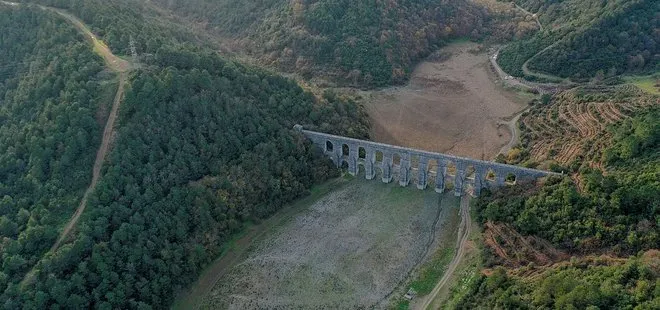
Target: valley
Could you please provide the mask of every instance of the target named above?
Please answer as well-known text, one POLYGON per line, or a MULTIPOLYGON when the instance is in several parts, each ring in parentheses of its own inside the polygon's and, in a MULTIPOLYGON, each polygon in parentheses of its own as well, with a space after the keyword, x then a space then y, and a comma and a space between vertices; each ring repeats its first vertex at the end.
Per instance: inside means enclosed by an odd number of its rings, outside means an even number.
POLYGON ((500 149, 511 141, 512 135, 510 128, 501 125, 505 120, 510 119, 527 107, 527 102, 533 98, 531 94, 526 94, 503 88, 490 68, 487 50, 479 44, 466 42, 452 44, 436 52, 443 60, 427 60, 419 64, 412 73, 410 81, 407 85, 360 93, 365 97, 365 105, 371 119, 372 129, 371 135, 373 140, 479 159, 491 160, 499 153, 500 149))
MULTIPOLYGON (((256 1, 244 6, 241 0, 147 0, 35 0, 0 3, 0 230, 0 304, 9 309, 327 309, 544 309, 548 308, 655 309, 659 305, 660 133, 659 16, 652 14, 660 5, 650 0, 531 0, 499 1, 491 0, 355 2, 346 0, 256 1), (456 197, 450 182, 443 193, 379 181, 382 170, 370 181, 355 163, 392 158, 393 175, 406 172, 403 156, 324 142, 337 136, 384 143, 556 172, 534 181, 506 177, 505 186, 484 188, 479 197, 456 197), (336 135, 318 139, 300 134, 294 123, 312 132, 336 135), (346 171, 341 158, 354 165, 346 171)), ((421 174, 414 157, 410 176, 421 174)), ((464 171, 452 162, 447 172, 464 171)), ((482 179, 495 180, 488 172, 482 179)))

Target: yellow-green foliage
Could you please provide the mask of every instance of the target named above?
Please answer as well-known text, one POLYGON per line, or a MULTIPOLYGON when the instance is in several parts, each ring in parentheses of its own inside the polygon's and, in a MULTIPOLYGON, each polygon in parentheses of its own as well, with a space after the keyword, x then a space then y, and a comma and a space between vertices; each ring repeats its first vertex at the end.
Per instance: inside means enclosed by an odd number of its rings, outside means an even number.
POLYGON ((654 263, 640 258, 632 258, 624 264, 604 265, 605 261, 575 261, 568 265, 549 269, 538 276, 523 278, 508 275, 503 268, 499 268, 490 276, 482 276, 470 285, 470 292, 463 297, 456 309, 634 309, 656 309, 660 306, 659 271, 657 267, 657 256, 654 263))

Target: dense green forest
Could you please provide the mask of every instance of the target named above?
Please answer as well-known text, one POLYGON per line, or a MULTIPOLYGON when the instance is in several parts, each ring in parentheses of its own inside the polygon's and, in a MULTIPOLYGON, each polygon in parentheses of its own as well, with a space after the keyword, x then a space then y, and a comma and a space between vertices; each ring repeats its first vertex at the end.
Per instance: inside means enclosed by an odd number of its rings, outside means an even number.
POLYGON ((611 263, 608 258, 598 258, 591 260, 578 260, 542 271, 537 275, 529 277, 510 275, 502 268, 498 268, 489 276, 480 275, 478 279, 469 284, 465 293, 455 309, 640 309, 658 309, 660 305, 660 283, 658 279, 660 272, 657 263, 659 258, 657 251, 650 251, 623 264, 615 261, 611 263))
POLYGON ((371 87, 388 85, 405 81, 416 62, 433 52, 450 40, 458 38, 485 39, 509 39, 535 30, 535 23, 525 20, 525 15, 511 8, 495 13, 487 7, 472 1, 450 1, 412 0, 396 1, 304 0, 290 1, 275 0, 255 1, 246 4, 239 0, 210 1, 206 0, 185 1, 157 0, 157 4, 191 20, 222 36, 237 39, 235 45, 241 46, 265 64, 274 65, 280 69, 299 73, 305 77, 318 76, 328 77, 337 84, 371 87))
POLYGON ((117 85, 103 81, 112 77, 77 30, 55 14, 35 8, 2 9, 1 25, 7 30, 0 37, 2 79, 0 109, 0 177, 1 216, 0 221, 2 268, 0 275, 0 302, 4 308, 167 308, 177 293, 195 280, 201 269, 218 255, 226 240, 248 221, 256 222, 278 210, 282 205, 305 194, 312 184, 337 175, 337 171, 310 143, 291 128, 296 122, 321 131, 366 138, 368 129, 362 109, 354 100, 326 90, 320 97, 302 89, 295 82, 270 73, 223 60, 207 47, 178 44, 192 39, 188 34, 179 36, 174 26, 149 20, 118 2, 84 1, 85 5, 76 6, 77 1, 63 1, 56 6, 70 8, 106 39, 114 51, 127 54, 130 35, 144 44, 138 47, 151 56, 141 58, 144 68, 133 73, 120 113, 118 131, 97 186, 73 236, 55 252, 44 254, 57 237, 59 225, 71 215, 90 179, 94 155, 100 141, 100 132, 117 85), (34 275, 23 280, 31 266, 36 266, 34 275))
MULTIPOLYGON (((0 292, 20 280, 57 238, 59 228, 72 213, 91 179, 91 171, 103 126, 117 85, 111 82, 112 75, 103 71, 103 61, 95 55, 76 29, 55 15, 42 11, 0 5, 0 125, 0 258, 2 262, 0 273, 0 292)), ((2 297, 0 304, 7 300, 2 297)))
POLYGON ((621 254, 633 254, 640 250, 655 248, 660 242, 659 224, 660 190, 660 110, 655 108, 609 128, 614 137, 609 147, 601 152, 607 166, 607 175, 585 166, 580 171, 583 191, 579 192, 574 183, 570 179, 550 178, 537 192, 527 187, 512 187, 486 194, 475 204, 479 220, 511 223, 523 234, 540 236, 563 248, 577 252, 588 252, 603 248, 610 248, 621 254))
POLYGON ((652 0, 636 0, 632 1, 614 0, 569 0, 565 1, 525 0, 516 2, 539 15, 540 22, 545 26, 543 30, 530 38, 515 42, 503 50, 498 59, 499 64, 510 74, 518 76, 525 76, 521 66, 529 59, 528 67, 530 70, 580 80, 596 77, 601 79, 605 77, 623 73, 646 73, 660 71, 660 18, 657 13, 660 9, 660 3, 652 0))
POLYGON ((174 45, 186 42, 191 42, 204 45, 203 41, 199 39, 187 28, 167 21, 157 12, 144 5, 140 1, 124 0, 114 0, 110 1, 96 0, 23 0, 18 2, 39 4, 57 8, 63 9, 80 19, 97 35, 106 42, 115 55, 131 55, 130 48, 131 37, 139 54, 146 57, 152 55, 163 45, 174 45))
POLYGON ((121 110, 118 137, 104 170, 104 174, 90 199, 75 239, 39 262, 35 280, 21 287, 11 282, 2 298, 10 308, 22 305, 32 309, 56 305, 78 308, 165 308, 171 303, 175 294, 194 280, 203 267, 218 255, 224 241, 247 221, 256 221, 273 213, 285 203, 305 194, 312 184, 336 175, 337 171, 307 140, 291 129, 295 122, 324 131, 366 137, 366 127, 362 120, 362 112, 355 102, 330 93, 318 98, 303 90, 294 82, 275 75, 223 60, 212 52, 190 47, 162 47, 156 53, 148 68, 135 74, 121 110))

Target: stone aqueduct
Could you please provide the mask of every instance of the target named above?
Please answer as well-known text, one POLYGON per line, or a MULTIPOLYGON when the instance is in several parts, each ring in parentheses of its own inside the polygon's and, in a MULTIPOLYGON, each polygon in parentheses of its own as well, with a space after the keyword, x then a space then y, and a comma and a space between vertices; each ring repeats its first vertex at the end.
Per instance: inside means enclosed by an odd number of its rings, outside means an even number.
POLYGON ((549 175, 561 175, 557 173, 492 162, 461 157, 445 154, 431 152, 328 134, 306 130, 299 124, 293 127, 308 138, 325 152, 339 168, 346 162, 350 174, 356 176, 360 170, 359 165, 363 166, 366 179, 374 179, 379 168, 382 182, 389 183, 398 171, 398 181, 401 186, 408 186, 415 175, 417 188, 424 190, 428 185, 431 178, 435 179, 435 191, 440 193, 444 192, 447 181, 453 181, 455 196, 462 196, 467 185, 472 186, 472 194, 478 196, 483 188, 507 185, 507 177, 511 175, 515 178, 514 182, 531 180, 549 175))

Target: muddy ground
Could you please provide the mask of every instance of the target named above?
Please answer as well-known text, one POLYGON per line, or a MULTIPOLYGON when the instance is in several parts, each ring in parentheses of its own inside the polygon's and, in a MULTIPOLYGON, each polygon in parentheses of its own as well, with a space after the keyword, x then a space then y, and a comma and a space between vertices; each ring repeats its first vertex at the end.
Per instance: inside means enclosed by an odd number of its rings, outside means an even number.
POLYGON ((465 42, 452 44, 442 49, 440 53, 452 55, 446 60, 428 60, 418 65, 412 74, 410 82, 404 86, 363 93, 367 100, 365 104, 372 121, 372 139, 377 141, 480 159, 492 159, 511 138, 510 130, 505 126, 497 125, 503 120, 509 119, 525 108, 528 99, 501 87, 489 66, 488 54, 485 49, 479 50, 477 43, 465 42))
POLYGON ((402 188, 395 184, 383 184, 379 182, 356 179, 338 191, 331 192, 310 205, 308 209, 267 234, 262 240, 254 242, 245 260, 233 267, 229 274, 218 282, 202 307, 216 309, 294 309, 298 308, 331 309, 341 308, 346 309, 381 307, 387 304, 386 299, 408 276, 411 270, 419 263, 431 240, 452 240, 445 244, 433 243, 431 252, 441 246, 454 246, 452 238, 444 238, 444 234, 454 234, 460 219, 458 215, 458 200, 450 194, 438 195, 431 189, 420 191, 413 187, 402 188))

